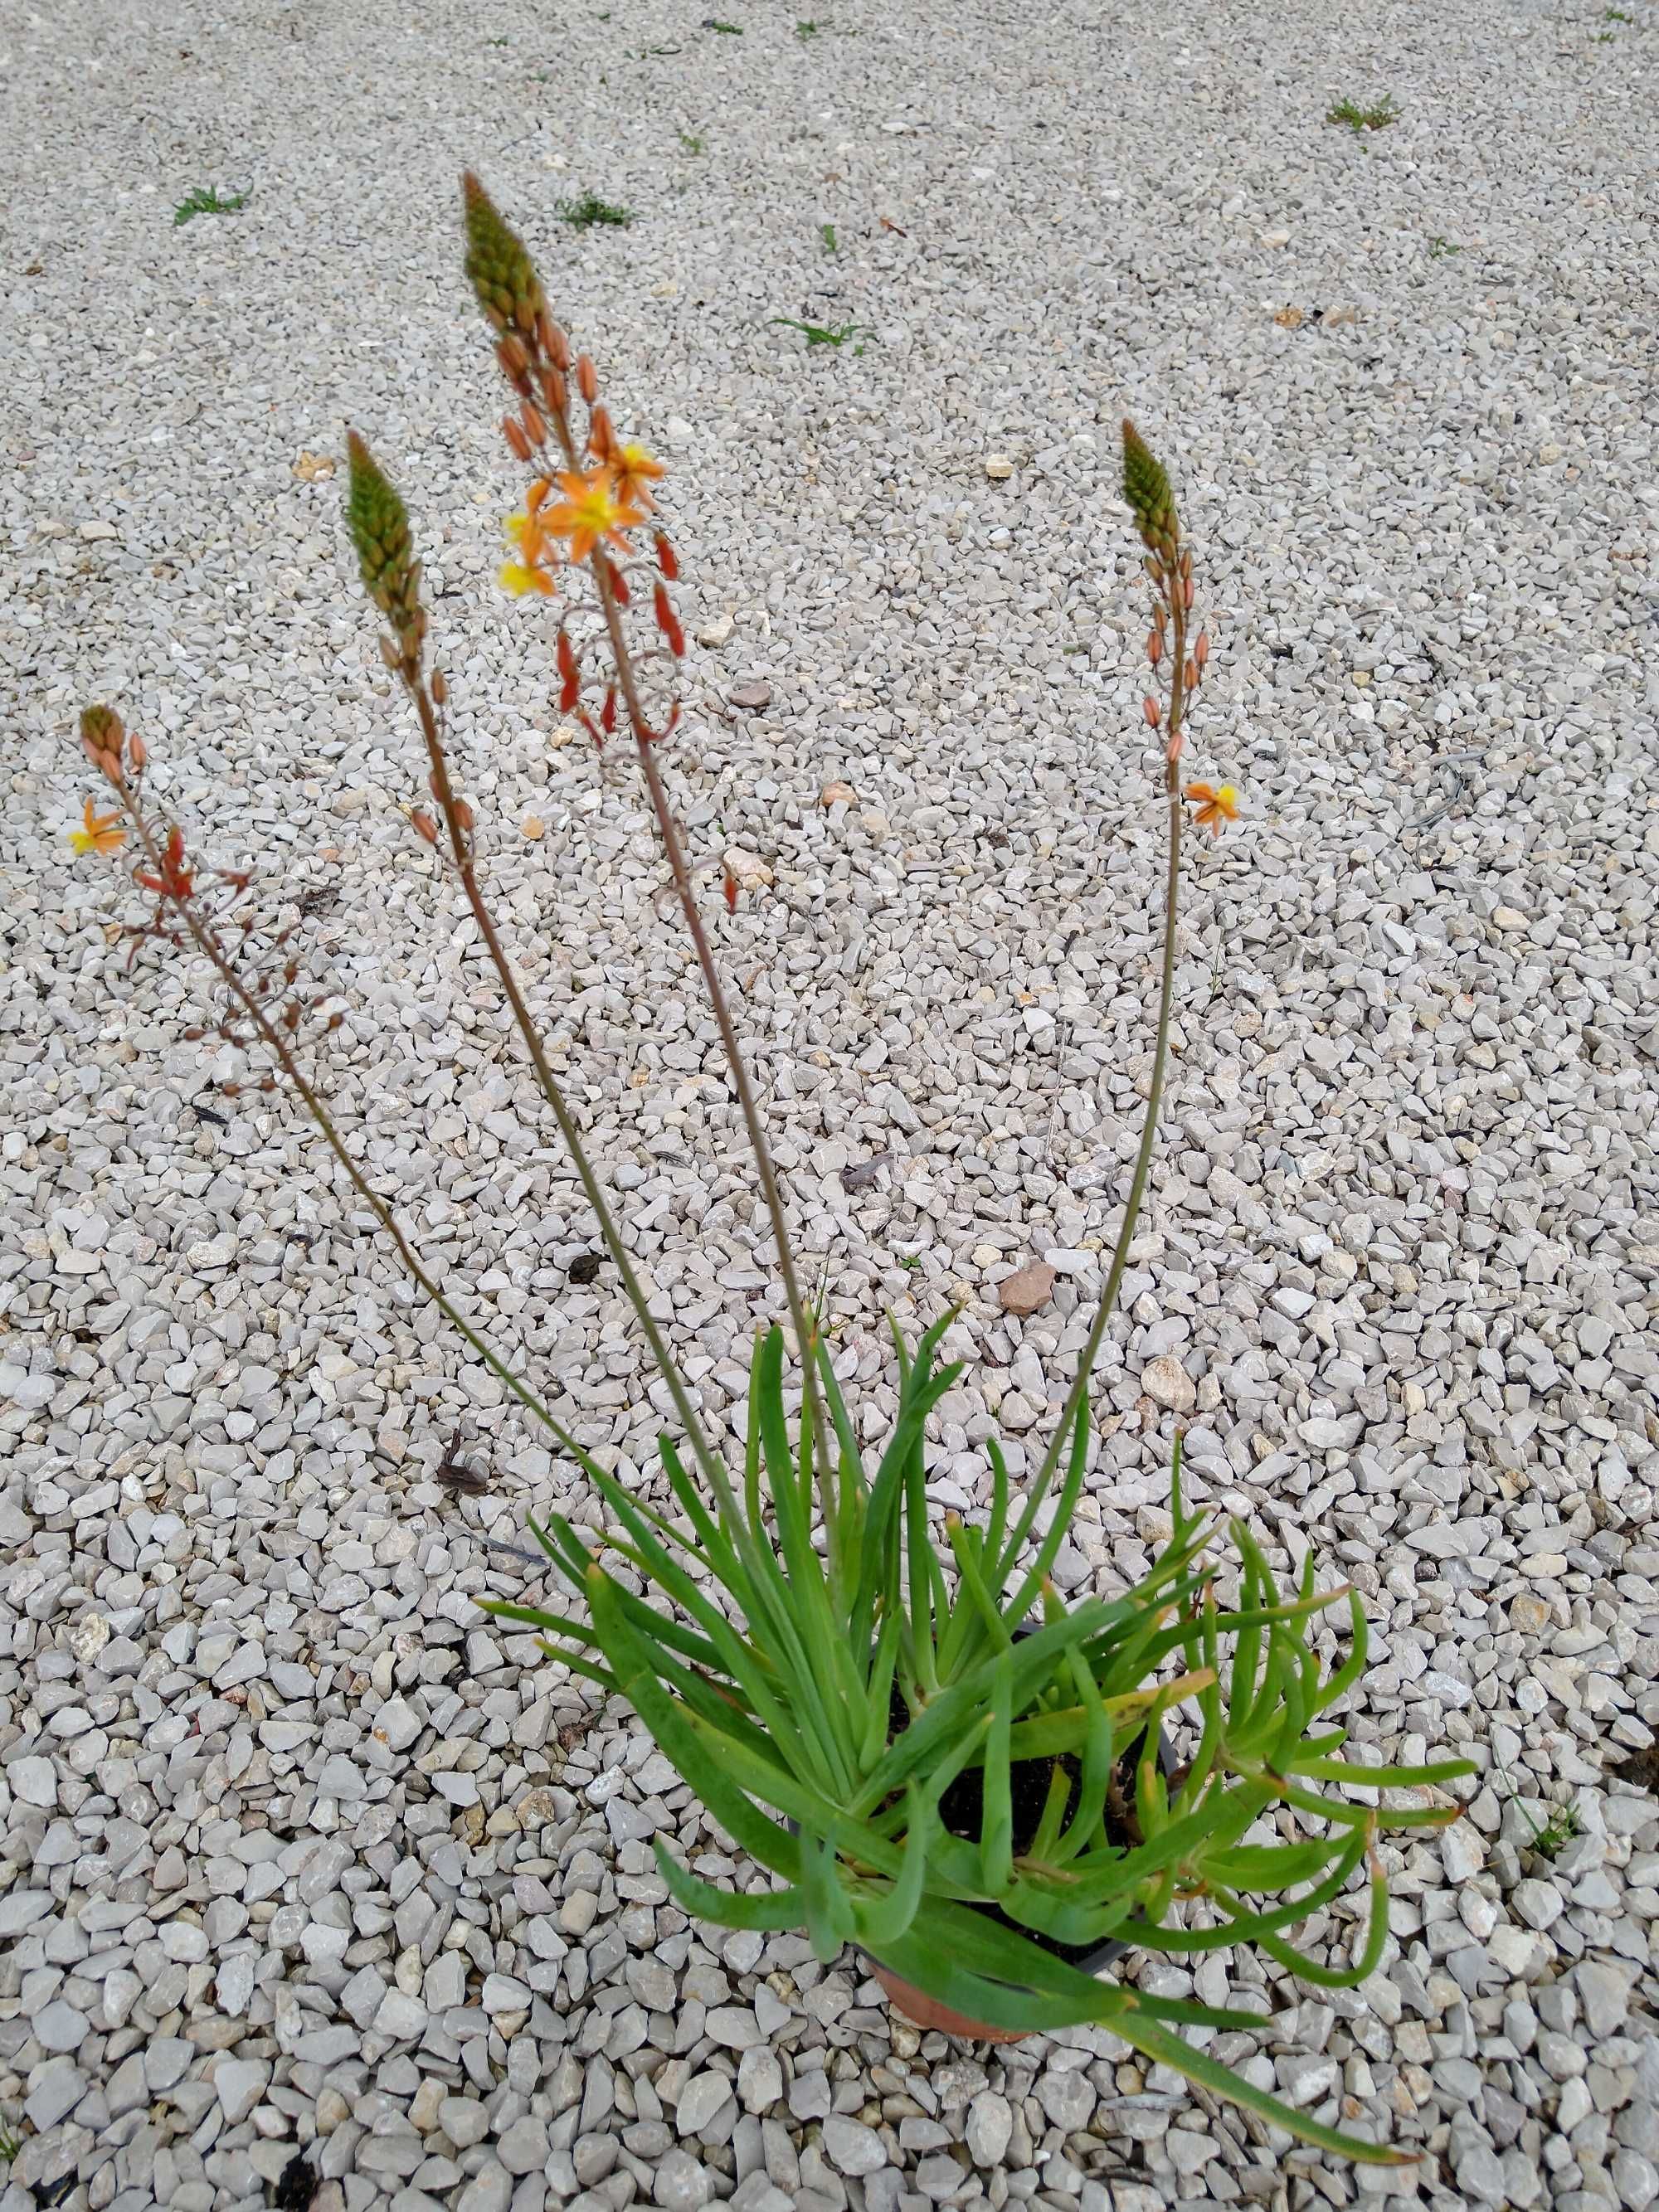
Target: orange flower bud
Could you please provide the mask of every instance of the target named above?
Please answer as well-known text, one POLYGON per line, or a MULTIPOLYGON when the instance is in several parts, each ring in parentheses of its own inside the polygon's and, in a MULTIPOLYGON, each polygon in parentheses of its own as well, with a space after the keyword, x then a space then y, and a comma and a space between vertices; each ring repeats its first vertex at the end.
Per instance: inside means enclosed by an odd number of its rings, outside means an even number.
POLYGON ((596 369, 590 356, 585 353, 577 359, 576 370, 578 386, 584 401, 592 406, 598 396, 599 384, 596 369))
POLYGON ((1199 674, 1195 659, 1189 656, 1185 665, 1184 679, 1186 688, 1189 690, 1196 689, 1199 680, 1199 674))
POLYGON ((1170 738, 1167 750, 1167 759, 1171 765, 1179 760, 1184 741, 1184 733, 1177 731, 1170 738))
POLYGON ((570 367, 571 356, 568 339, 562 329, 556 324, 544 307, 538 316, 537 325, 538 334, 544 351, 555 368, 565 371, 570 367))
POLYGON ((1160 660, 1163 648, 1163 635, 1160 629, 1154 628, 1148 636, 1146 650, 1149 660, 1155 667, 1160 660))
POLYGON ((131 767, 135 774, 142 773, 147 764, 147 749, 142 738, 135 733, 130 738, 128 744, 128 756, 131 767))
POLYGON ((531 442, 517 418, 510 414, 502 418, 501 427, 504 436, 515 458, 525 464, 532 459, 531 442))
POLYGON ((1148 726, 1156 730, 1160 725, 1160 713, 1158 701, 1149 694, 1143 700, 1143 712, 1148 726))
POLYGON ((429 845, 435 846, 438 840, 437 826, 432 817, 423 810, 416 809, 410 816, 411 823, 417 835, 429 845))
POLYGON ((509 331, 499 341, 495 349, 501 367, 510 380, 517 383, 523 378, 528 369, 530 358, 522 339, 514 332, 509 331))
POLYGON ((1203 670, 1207 661, 1209 652, 1207 633, 1200 631, 1194 647, 1194 659, 1200 672, 1203 670))
POLYGON ((453 803, 453 810, 458 824, 463 832, 470 835, 474 828, 475 817, 471 805, 463 799, 457 799, 453 803))
POLYGON ((1182 604, 1186 609, 1190 610, 1194 605, 1194 580, 1190 572, 1189 562, 1188 570, 1182 580, 1182 604))
POLYGON ((545 422, 532 400, 527 398, 522 403, 520 417, 526 435, 532 447, 538 447, 544 443, 547 433, 545 422))
POLYGON ((657 532, 653 542, 661 574, 671 581, 677 579, 679 573, 678 559, 670 542, 663 533, 657 532))
POLYGON ((568 402, 568 388, 564 376, 556 368, 549 367, 542 368, 538 380, 543 400, 548 412, 556 416, 564 415, 568 402))
POLYGON ((658 624, 676 658, 682 656, 684 651, 684 636, 664 584, 659 582, 655 587, 653 597, 653 607, 658 624))

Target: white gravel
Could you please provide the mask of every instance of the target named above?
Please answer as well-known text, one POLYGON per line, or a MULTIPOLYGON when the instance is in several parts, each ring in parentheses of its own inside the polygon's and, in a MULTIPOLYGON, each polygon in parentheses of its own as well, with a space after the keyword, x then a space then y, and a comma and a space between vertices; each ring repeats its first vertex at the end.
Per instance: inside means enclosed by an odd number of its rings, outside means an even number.
POLYGON ((1388 2189, 1441 2205, 1644 2210, 1659 2194, 1659 1808, 1611 1769, 1659 1725, 1652 4, 792 10, 727 0, 742 35, 700 28, 696 7, 134 6, 11 10, 3 51, 4 358, 0 360, 0 726, 9 775, 0 1341, 0 2119, 23 2139, 0 2212, 70 2177, 95 2212, 256 2205, 299 2148, 324 2210, 1337 2206, 1388 2189), (326 1057, 376 1183, 497 1341, 549 1377, 560 1413, 616 1466, 648 1462, 657 1414, 609 1271, 577 1287, 568 1264, 592 1248, 454 900, 398 813, 416 787, 338 530, 339 480, 318 474, 362 426, 416 514, 499 906, 705 1402, 723 1413, 771 1292, 708 1026, 634 797, 549 710, 545 638, 494 597, 498 518, 517 494, 459 270, 454 174, 474 162, 536 247, 628 423, 673 461, 693 655, 680 779, 698 850, 750 856, 738 915, 720 924, 842 1349, 875 1429, 891 1398, 883 1306, 933 1313, 984 1364, 942 1411, 936 1489, 979 1496, 992 1420, 1042 1435, 1115 1215, 1148 1047, 1159 827, 1135 732, 1143 606, 1115 495, 1115 422, 1127 406, 1170 460, 1214 611, 1193 763, 1237 777, 1249 822, 1189 874, 1169 1140, 1102 1394, 1104 1442, 1061 1580, 1132 1571, 1159 1529, 1170 1432, 1185 1423, 1197 1492, 1249 1515, 1279 1558, 1315 1542, 1364 1592, 1376 1662, 1353 1725, 1384 1753, 1467 1747, 1491 1778, 1441 1840, 1394 1850, 1394 1943, 1361 1994, 1302 1993, 1258 1963, 1212 1957, 1199 1993, 1265 1998, 1261 2035, 1214 2047, 1326 2115, 1424 2152, 1404 2176, 1355 2173, 1261 2136, 1099 2035, 970 2053, 890 2018, 849 1961, 685 1924, 656 1880, 649 1838, 676 1830, 706 1874, 729 1865, 665 1762, 477 1596, 540 1587, 476 1538, 574 1487, 379 1251, 345 1233, 338 1176, 283 1099, 226 1098, 229 1058, 180 1036, 199 993, 142 957, 130 976, 96 872, 65 857, 84 782, 67 744, 74 708, 117 700, 151 741, 159 792, 283 898, 312 894, 307 945, 350 1018, 326 1057), (458 1426, 494 1489, 457 1506, 430 1479, 458 1426), (555 204, 589 187, 638 211, 626 230, 561 228, 555 204), (1004 1313, 1000 1280, 1052 1266, 1053 1301, 1004 1313), (1401 119, 1360 137, 1322 119, 1390 94, 1401 119), (810 352, 774 316, 864 330, 810 352), (179 228, 198 186, 247 193, 179 228))

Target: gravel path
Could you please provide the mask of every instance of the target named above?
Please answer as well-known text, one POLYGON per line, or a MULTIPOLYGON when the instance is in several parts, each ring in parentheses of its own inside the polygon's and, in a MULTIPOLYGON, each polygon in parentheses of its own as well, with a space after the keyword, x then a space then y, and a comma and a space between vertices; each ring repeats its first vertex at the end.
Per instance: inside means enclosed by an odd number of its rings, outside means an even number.
POLYGON ((1345 2203, 1391 2189, 1443 2205, 1646 2208, 1659 2195, 1653 0, 1034 9, 729 1, 737 30, 700 26, 696 7, 82 1, 0 17, 0 729, 7 790, 0 1341, 0 2117, 23 2140, 0 2211, 263 2202, 297 2148, 326 2180, 319 2208, 924 2212, 983 2197, 1115 2211, 1345 2203), (1357 1736, 1405 1759, 1466 1747, 1491 1768, 1443 1839, 1394 1851, 1394 1943, 1357 1995, 1298 1992, 1247 1958, 1217 1955, 1195 1980, 1272 2025, 1216 2045, 1308 2106, 1425 2154, 1404 2177, 1357 2173, 1268 2142, 1099 2035, 953 2047, 894 2022, 850 1962, 688 1924, 664 1900, 648 1839, 677 1832, 705 1874, 730 1864, 648 1741, 472 1604, 541 1587, 509 1542, 542 1502, 574 1491, 375 1248, 343 1234, 341 1188, 302 1120, 279 1098, 225 1096, 234 1058, 182 1040, 199 1000, 177 966, 127 972, 95 871, 67 864, 72 709, 118 700, 160 763, 156 782, 225 859, 304 903, 306 944, 350 1007, 326 1059, 343 1120, 424 1249, 503 1346, 523 1351, 603 1458, 647 1463, 654 1415, 635 1334, 456 903, 408 835, 411 732, 388 699, 337 526, 343 424, 359 423, 410 495, 454 688, 459 748, 504 917, 706 1404, 723 1418, 768 1291, 739 1138, 635 796, 547 706, 549 655, 488 583, 514 483, 457 250, 454 173, 474 161, 531 240, 625 420, 676 465, 668 505, 690 580, 685 817, 752 879, 722 956, 737 978, 842 1355, 879 1424, 890 1367, 880 1313, 969 1301, 957 1338, 982 1362, 937 1438, 938 1496, 971 1504, 983 1437, 1042 1433, 1109 1236, 1147 1051, 1160 829, 1135 733, 1141 605, 1113 468, 1126 405, 1170 461, 1214 611, 1194 765, 1237 775, 1249 822, 1194 856, 1167 1158, 1102 1374, 1109 1407, 1090 1494, 1058 1572, 1088 1586, 1139 1565, 1160 1526, 1174 1420, 1199 1494, 1249 1515, 1277 1558, 1311 1542, 1364 1590, 1376 1660, 1357 1736), (1049 1306, 1019 1322, 995 1285, 1031 1255, 1058 1271, 1049 1306), (494 1486, 451 1501, 433 1478, 456 1430, 494 1486), (637 211, 629 228, 559 224, 560 198, 590 190, 637 211), (1396 106, 1374 132, 1322 119, 1335 100, 1396 106), (174 226, 194 188, 246 205, 174 226), (771 319, 857 325, 840 349, 771 319))

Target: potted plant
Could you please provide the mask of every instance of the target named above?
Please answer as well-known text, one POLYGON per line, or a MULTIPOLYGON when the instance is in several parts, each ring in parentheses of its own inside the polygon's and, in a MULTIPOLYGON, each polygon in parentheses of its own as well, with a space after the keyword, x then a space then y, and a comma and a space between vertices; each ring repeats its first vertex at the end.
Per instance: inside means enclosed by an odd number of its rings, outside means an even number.
POLYGON ((387 628, 380 647, 419 724, 427 786, 410 818, 460 890, 675 1409, 654 1498, 617 1481, 456 1310, 358 1164, 298 1051, 313 1023, 293 955, 266 963, 257 923, 222 924, 249 878, 197 866, 179 827, 147 802, 145 748, 106 707, 86 710, 81 741, 114 801, 103 815, 88 799, 79 848, 109 852, 135 840, 149 934, 195 947, 225 989, 223 1027, 295 1091, 417 1286, 586 1473, 612 1519, 596 1543, 557 1513, 532 1526, 574 1609, 495 1604, 489 1610, 533 1629, 572 1671, 628 1699, 683 1778, 763 1877, 745 1888, 716 1888, 658 1847, 664 1881, 686 1912, 744 1929, 805 1929, 823 1959, 856 1944, 899 2009, 960 2034, 1009 2037, 1091 2022, 1304 2139, 1368 2160, 1397 2156, 1284 2104, 1176 2032, 1258 2026, 1258 2014, 1160 1997, 1097 1971, 1128 1948, 1182 1954, 1249 1943, 1321 1987, 1357 1984, 1378 1963, 1388 1932, 1378 1828, 1440 1826, 1457 1812, 1420 1794, 1473 1770, 1462 1759, 1385 1770, 1342 1759, 1343 1729, 1321 1719, 1364 1679, 1366 1623, 1352 1590, 1279 1588, 1246 1527, 1221 1534, 1185 1505, 1176 1449, 1170 1538, 1133 1588, 1067 1603, 1049 1577, 1090 1469, 1090 1379, 1121 1283, 1155 1147, 1175 996, 1176 906, 1186 817, 1217 831, 1237 812, 1233 787, 1182 781, 1186 714, 1208 656, 1194 622, 1194 572, 1165 472, 1126 422, 1123 480, 1152 594, 1144 717, 1169 823, 1163 951, 1152 1084, 1121 1224, 1075 1374, 1039 1464, 1019 1485, 994 1440, 984 1520, 935 1513, 927 1494, 927 1423, 963 1366, 942 1356, 951 1312, 910 1344, 894 1328, 898 1404, 882 1449, 866 1460, 814 1305, 802 1292, 780 1179, 664 771, 684 638, 671 593, 678 561, 654 511, 661 465, 617 431, 594 370, 553 320, 526 249, 472 177, 465 179, 465 264, 514 398, 503 434, 529 477, 501 581, 550 606, 560 706, 603 745, 626 746, 639 772, 720 1032, 773 1237, 783 1309, 755 1343, 742 1463, 730 1463, 709 1431, 656 1318, 495 924, 480 879, 476 826, 446 745, 447 678, 434 661, 405 507, 361 438, 350 437, 348 525, 365 584, 387 628), (1289 1931, 1362 1877, 1370 1883, 1367 1930, 1340 1966, 1299 1954, 1289 1931), (1352 1642, 1340 1665, 1322 1664, 1311 1642, 1321 1613, 1346 1599, 1352 1642), (1385 1811, 1375 1801, 1391 1788, 1414 1800, 1385 1811))

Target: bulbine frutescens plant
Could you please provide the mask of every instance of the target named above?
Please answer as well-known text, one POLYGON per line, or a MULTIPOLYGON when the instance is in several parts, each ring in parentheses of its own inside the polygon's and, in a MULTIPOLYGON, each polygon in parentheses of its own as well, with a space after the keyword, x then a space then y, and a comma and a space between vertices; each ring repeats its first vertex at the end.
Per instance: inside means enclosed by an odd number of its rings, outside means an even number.
POLYGON ((550 606, 560 708, 635 763, 716 1020, 766 1207, 787 1319, 756 1343, 741 1458, 712 1433, 659 1327, 495 924, 481 882, 476 825, 447 747, 447 680, 434 660, 405 507, 361 437, 350 436, 348 526, 366 587, 386 624, 380 647, 420 729, 426 785, 410 817, 458 883, 674 1409, 678 1432, 659 1440, 666 1501, 635 1495, 605 1470, 452 1304, 356 1160, 302 1055, 323 1015, 296 994, 301 960, 240 915, 248 879, 200 868, 145 796, 146 749, 107 707, 86 710, 81 740, 114 803, 101 814, 88 798, 76 848, 111 853, 132 836, 152 909, 141 933, 195 947, 225 991, 222 1025, 297 1095, 415 1283, 584 1472, 613 1518, 597 1543, 556 1513, 534 1528, 572 1608, 496 1604, 490 1610, 534 1629, 573 1672, 627 1698, 712 1816, 775 1882, 740 1891, 714 1887, 658 1846, 665 1881, 687 1912, 744 1929, 805 1928, 826 1959, 853 1942, 891 1976, 987 2028, 1030 2032, 1091 2022, 1308 2141, 1373 2160, 1398 2155, 1288 2106, 1175 2031, 1258 2027, 1261 2015, 1166 1998, 1079 1970, 1073 1959, 1107 1941, 1182 1954, 1249 1942, 1321 1986, 1358 1983, 1376 1966, 1388 1937, 1376 1829, 1442 1824, 1456 1808, 1418 1802, 1383 1813, 1341 1792, 1424 1789, 1472 1771, 1463 1761, 1385 1770, 1342 1760, 1343 1729, 1316 1725, 1364 1676, 1366 1624, 1352 1591, 1280 1590, 1248 1529, 1235 1524, 1224 1601, 1209 1525, 1184 1505, 1176 1462, 1171 1534, 1146 1576, 1123 1595, 1066 1604, 1049 1577, 1088 1470, 1091 1374, 1119 1292, 1154 1152, 1174 1001, 1176 927, 1184 815, 1215 830, 1237 813, 1232 787, 1182 782, 1187 708, 1204 675, 1207 641, 1194 629, 1194 574, 1166 473, 1126 422, 1123 479, 1152 592, 1145 720, 1159 741, 1169 861, 1152 1080, 1121 1223, 1076 1372, 1042 1460, 1018 1495, 1001 1449, 989 1443, 990 1510, 981 1526, 929 1515, 927 1421, 963 1370, 939 1357, 951 1313, 909 1346, 895 1330, 899 1400, 884 1445, 869 1466, 795 1261, 780 1180, 664 772, 684 639, 671 593, 678 559, 654 511, 661 465, 617 432, 592 365, 556 324, 526 248, 472 177, 465 179, 465 264, 513 396, 503 435, 528 476, 502 583, 550 606), (1300 1954, 1286 1932, 1369 1871, 1369 1920, 1344 1964, 1300 1954), (1346 1595, 1353 1635, 1346 1662, 1328 1673, 1310 1644, 1316 1615, 1346 1595), (1179 1765, 1159 1737, 1177 1705, 1188 1717, 1179 1765))

